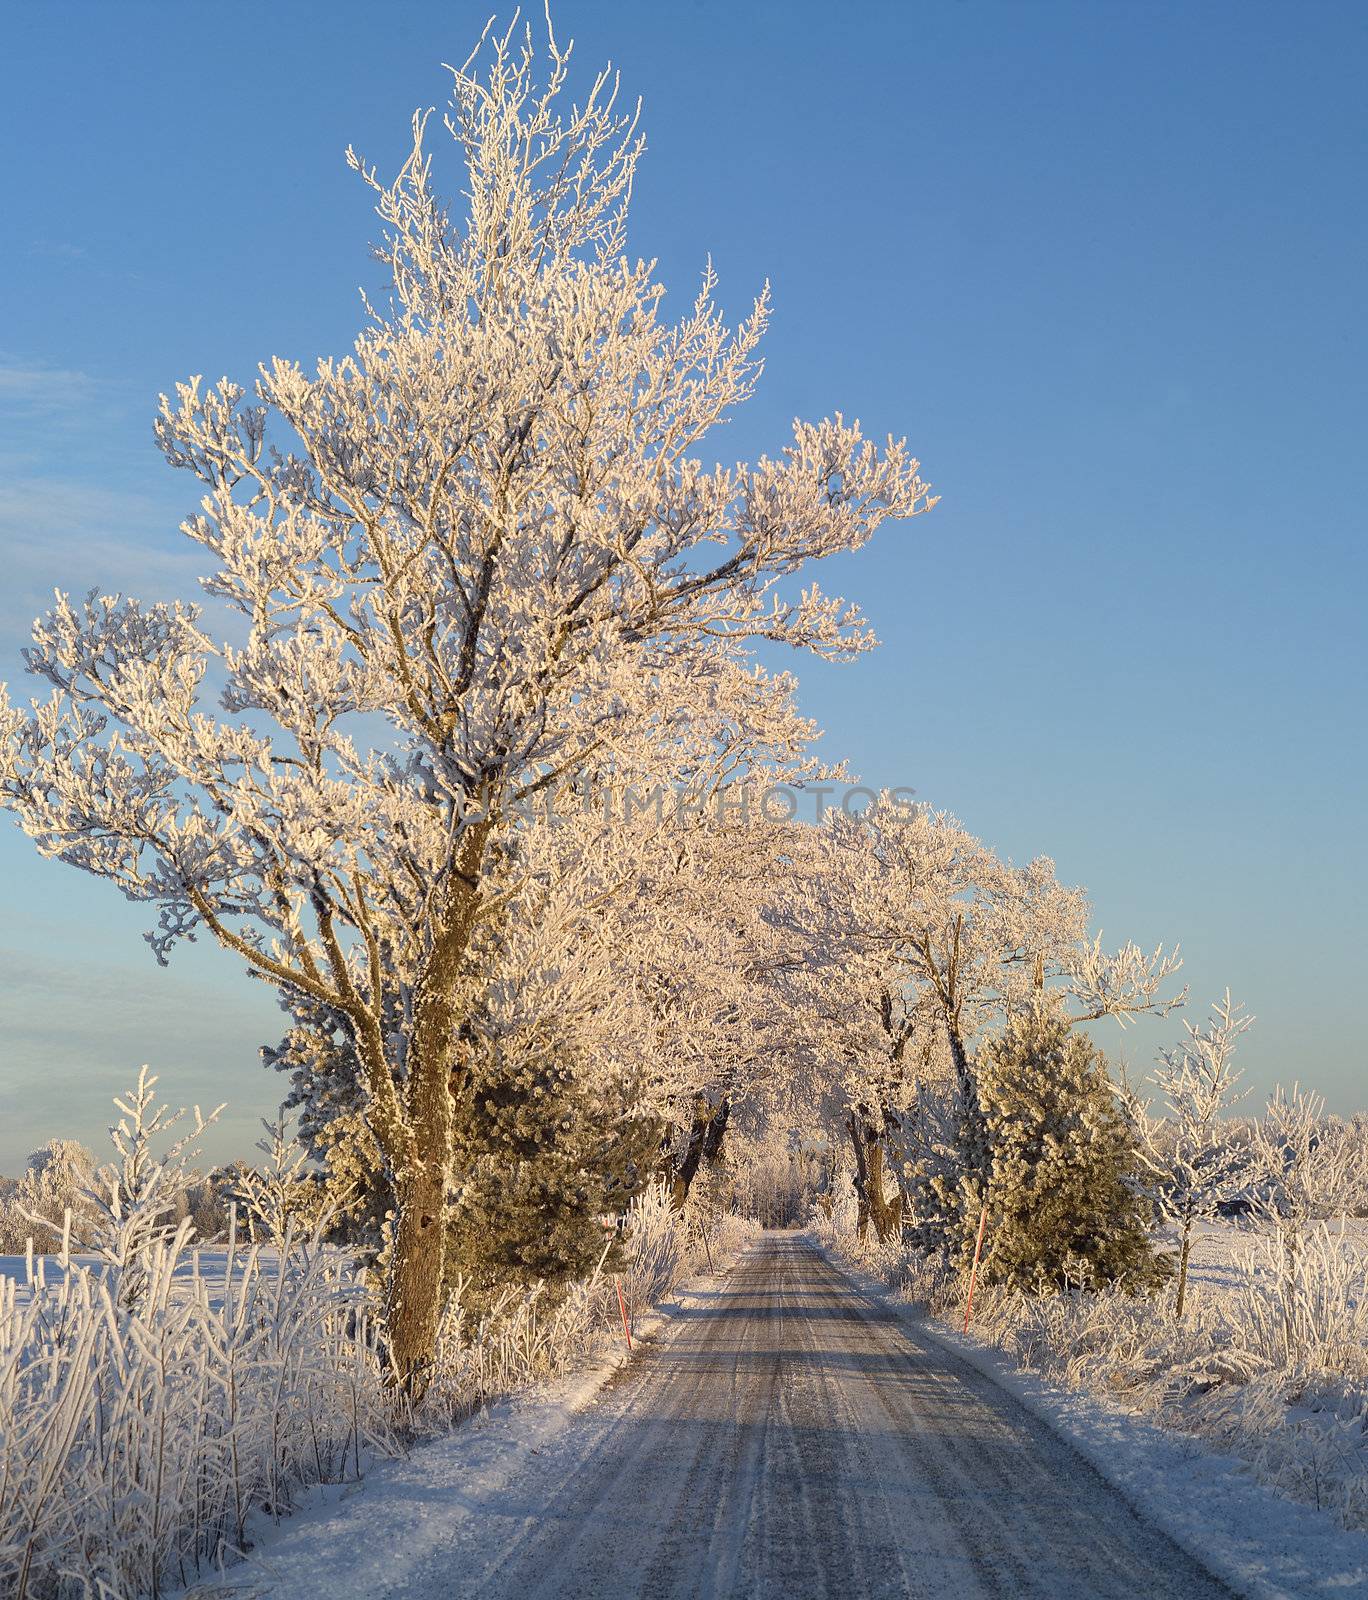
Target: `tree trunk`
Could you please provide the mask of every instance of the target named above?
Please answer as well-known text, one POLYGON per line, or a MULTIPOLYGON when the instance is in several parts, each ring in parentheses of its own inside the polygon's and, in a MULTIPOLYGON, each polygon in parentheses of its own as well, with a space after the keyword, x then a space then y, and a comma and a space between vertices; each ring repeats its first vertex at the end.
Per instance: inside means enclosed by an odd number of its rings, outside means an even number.
POLYGON ((704 1140, 703 1159, 712 1164, 718 1162, 721 1157, 724 1138, 729 1123, 730 1109, 730 1099, 724 1095, 719 1102, 716 1112, 709 1120, 704 1140))
POLYGON ((946 1031, 953 1067, 960 1092, 966 1102, 971 1102, 977 1107, 977 1093, 966 1047, 957 1024, 948 1023, 946 1031))
POLYGON ((850 1112, 846 1125, 852 1144, 855 1163, 855 1184, 857 1199, 857 1236, 863 1243, 872 1221, 878 1241, 885 1242, 901 1225, 901 1196, 897 1204, 891 1206, 884 1195, 884 1154, 883 1135, 872 1123, 865 1108, 857 1107, 850 1112))
POLYGON ((866 1155, 869 1213, 878 1241, 885 1242, 894 1234, 900 1221, 900 1206, 890 1205, 884 1194, 884 1149, 881 1139, 866 1128, 867 1151, 866 1155))
POLYGON ((1175 1315, 1180 1321, 1184 1315, 1191 1240, 1192 1217, 1187 1215, 1184 1220, 1182 1234, 1175 1315))
POLYGON ((387 1316, 390 1354, 396 1381, 415 1399, 423 1392, 429 1380, 442 1308, 441 1295, 445 1264, 445 1202, 450 1145, 449 1137, 445 1148, 416 1160, 409 1180, 400 1187, 388 1292, 387 1316))
POLYGON ((881 1109, 883 1124, 884 1167, 891 1167, 891 1180, 895 1194, 887 1209, 890 1235, 901 1235, 904 1221, 910 1210, 910 1201, 905 1176, 905 1146, 902 1138, 903 1118, 886 1104, 881 1109))
POLYGON ((676 1210, 683 1210, 690 1187, 703 1160, 714 1162, 719 1159, 730 1114, 730 1099, 724 1094, 715 1104, 699 1096, 695 1103, 693 1120, 686 1140, 683 1156, 673 1174, 671 1184, 672 1202, 676 1210))
POLYGON ((860 1136, 858 1120, 853 1110, 847 1118, 846 1127, 851 1140, 855 1166, 854 1181, 857 1203, 856 1231, 858 1240, 863 1243, 867 1235, 869 1220, 866 1156, 864 1144, 860 1136))
POLYGON ((446 1197, 453 1150, 453 1102, 451 1078, 461 1017, 460 985, 466 956, 479 913, 480 866, 491 823, 473 825, 460 845, 427 963, 416 987, 413 1030, 409 1045, 405 1108, 409 1136, 407 1158, 396 1173, 397 1211, 387 1302, 388 1339, 396 1379, 412 1397, 420 1396, 429 1380, 441 1314, 446 1248, 446 1197))
POLYGON ((868 1147, 863 1134, 862 1118, 853 1109, 848 1116, 846 1126, 851 1140, 855 1166, 854 1180, 857 1202, 857 1216, 856 1225, 857 1239, 862 1243, 866 1240, 871 1216, 869 1190, 868 1147))

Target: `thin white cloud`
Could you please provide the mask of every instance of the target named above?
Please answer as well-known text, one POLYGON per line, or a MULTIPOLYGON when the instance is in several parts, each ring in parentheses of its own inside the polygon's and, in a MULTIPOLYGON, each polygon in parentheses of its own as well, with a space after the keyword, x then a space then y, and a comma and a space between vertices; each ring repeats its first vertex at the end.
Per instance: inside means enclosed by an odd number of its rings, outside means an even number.
POLYGON ((83 411, 118 391, 118 385, 80 370, 54 367, 0 354, 0 411, 8 422, 26 413, 49 416, 55 412, 83 411))
POLYGON ((157 598, 194 595, 200 562, 176 528, 187 506, 175 492, 181 484, 157 483, 154 455, 135 462, 130 446, 134 436, 133 396, 125 382, 0 352, 0 653, 2 678, 28 635, 32 618, 50 604, 54 588, 81 593, 91 588, 157 598))
POLYGON ((64 240, 53 240, 40 238, 29 241, 29 254, 33 256, 48 257, 60 260, 73 261, 85 258, 88 254, 86 247, 64 240))
POLYGON ((26 638, 32 618, 50 603, 54 588, 81 594, 93 587, 152 599, 193 598, 197 593, 196 576, 205 569, 204 554, 176 531, 176 515, 166 501, 138 491, 113 489, 37 476, 9 478, 0 465, 0 650, 12 656, 11 640, 26 638))

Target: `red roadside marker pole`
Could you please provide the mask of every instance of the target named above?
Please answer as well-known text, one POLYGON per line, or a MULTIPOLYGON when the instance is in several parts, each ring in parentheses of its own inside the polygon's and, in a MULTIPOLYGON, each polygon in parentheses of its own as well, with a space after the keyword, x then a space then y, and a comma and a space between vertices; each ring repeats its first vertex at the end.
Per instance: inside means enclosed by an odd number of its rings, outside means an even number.
POLYGON ((987 1201, 985 1197, 982 1208, 971 1272, 963 1329, 964 1334, 968 1333, 977 1275, 986 1228, 987 1212, 987 1201))

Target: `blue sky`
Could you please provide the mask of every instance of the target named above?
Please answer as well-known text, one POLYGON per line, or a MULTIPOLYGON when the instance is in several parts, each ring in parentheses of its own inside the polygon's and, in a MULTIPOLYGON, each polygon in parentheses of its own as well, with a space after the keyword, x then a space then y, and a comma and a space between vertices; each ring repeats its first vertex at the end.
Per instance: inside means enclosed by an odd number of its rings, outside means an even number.
MULTIPOLYGON (((791 418, 842 409, 878 432, 907 433, 943 500, 931 517, 889 530, 822 580, 866 603, 885 644, 852 668, 802 667, 803 703, 866 781, 912 785, 1015 859, 1050 853, 1067 881, 1088 885, 1108 940, 1182 941, 1197 1008, 1229 985, 1259 1017, 1244 1054, 1255 1096, 1296 1077, 1346 1111, 1367 1105, 1359 1006, 1365 901, 1365 509, 1368 504, 1365 157, 1368 9, 1358 5, 1025 4, 575 3, 555 14, 584 71, 611 57, 643 105, 648 140, 632 239, 683 303, 709 250, 737 315, 767 276, 777 305, 762 392, 717 446, 730 459, 782 444, 791 418)), ((157 392, 192 372, 249 379, 260 358, 339 353, 354 334, 373 218, 341 155, 349 142, 386 169, 401 155, 410 111, 444 98, 442 61, 463 59, 487 12, 469 4, 137 5, 17 8, 8 18, 0 403, 0 675, 16 685, 27 621, 54 587, 102 586, 157 597, 190 592, 196 563, 175 529, 192 487, 160 462, 149 429, 157 392)), ((255 1060, 282 1025, 272 999, 215 950, 194 948, 163 973, 140 940, 146 914, 97 882, 40 859, 9 823, 0 830, 0 1172, 56 1132, 96 1139, 118 1086, 149 1060, 172 1099, 231 1102, 209 1155, 243 1152, 279 1091, 255 1060)), ((1141 1070, 1175 1023, 1106 1040, 1141 1070)))

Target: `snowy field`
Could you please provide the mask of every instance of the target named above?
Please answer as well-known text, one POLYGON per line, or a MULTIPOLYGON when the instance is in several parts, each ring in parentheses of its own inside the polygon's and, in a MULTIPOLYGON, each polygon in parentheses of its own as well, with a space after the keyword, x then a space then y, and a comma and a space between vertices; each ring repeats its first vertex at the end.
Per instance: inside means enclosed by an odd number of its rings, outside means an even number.
MULTIPOLYGON (((172 1270, 173 1298, 184 1299, 201 1292, 207 1296, 209 1308, 216 1311, 222 1308, 229 1253, 226 1246, 216 1245, 189 1252, 177 1261, 172 1270)), ((0 1279, 14 1283, 15 1304, 22 1307, 31 1301, 36 1283, 59 1284, 66 1275, 60 1256, 54 1255, 35 1255, 32 1260, 22 1255, 0 1255, 0 1279)), ((271 1246, 261 1246, 256 1248, 257 1263, 269 1271, 279 1263, 278 1252, 271 1246)), ((99 1270, 100 1264, 96 1256, 73 1251, 70 1258, 73 1269, 99 1270)), ((236 1262, 240 1265, 248 1253, 245 1247, 236 1252, 236 1262)))
MULTIPOLYGON (((1232 1223, 1198 1222, 1194 1227, 1189 1270, 1189 1294, 1196 1300, 1206 1297, 1216 1301, 1239 1291, 1243 1281, 1240 1262, 1255 1242, 1269 1238, 1267 1229, 1238 1226, 1232 1223)), ((1329 1227, 1346 1257, 1361 1259, 1366 1280, 1368 1276, 1368 1218, 1347 1218, 1334 1221, 1329 1227)))
MULTIPOLYGON (((1200 1223, 1195 1226, 1189 1272, 1189 1292, 1195 1302, 1207 1297, 1214 1300, 1237 1291, 1242 1281, 1240 1261, 1255 1240, 1268 1237, 1266 1232, 1225 1223, 1200 1223)), ((179 1294, 193 1294, 197 1284, 203 1285, 215 1310, 221 1305, 228 1255, 227 1246, 213 1245, 191 1252, 174 1266, 173 1281, 179 1294)), ((64 1274, 57 1255, 35 1255, 31 1262, 21 1255, 0 1255, 0 1278, 15 1282, 16 1304, 25 1304, 31 1296, 31 1273, 55 1284, 64 1274)), ((1361 1257, 1368 1279, 1368 1219, 1347 1219, 1332 1225, 1346 1255, 1361 1257)), ((256 1253, 262 1265, 268 1267, 278 1258, 272 1246, 259 1246, 256 1253)), ((75 1267, 94 1267, 98 1264, 95 1256, 73 1252, 71 1259, 75 1267)))

